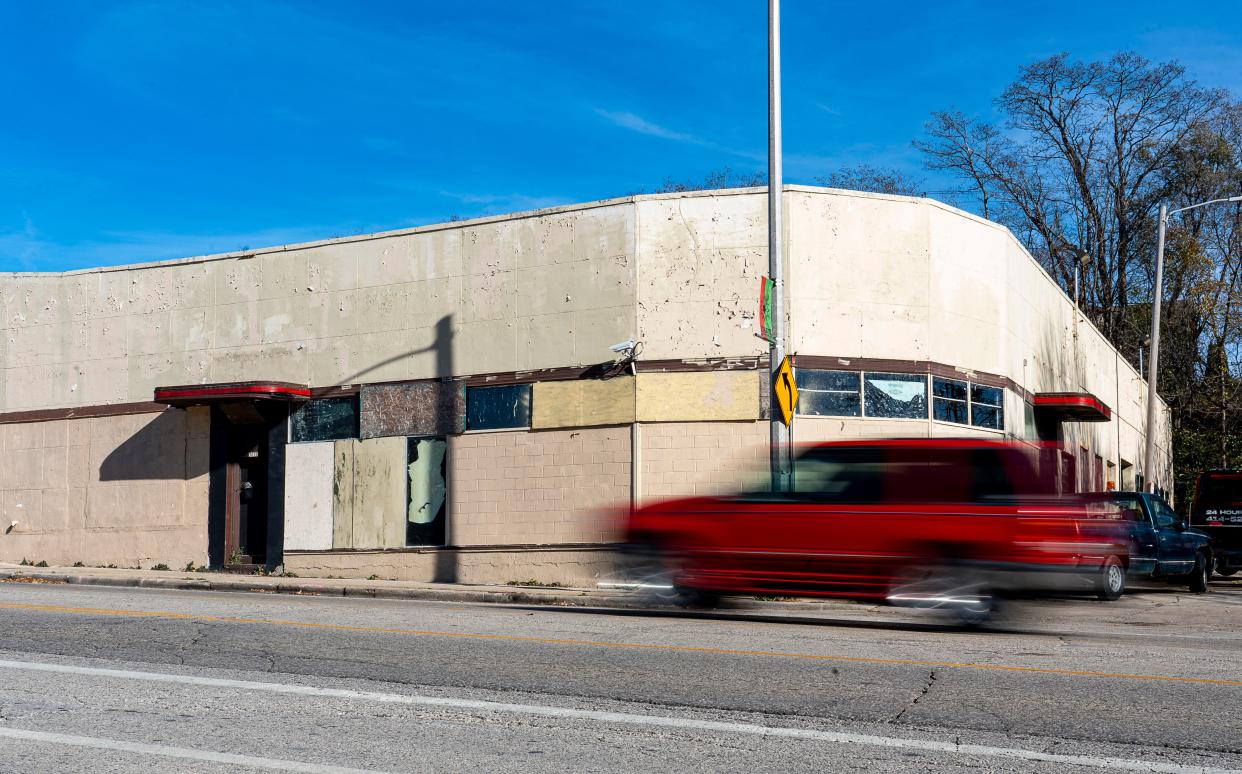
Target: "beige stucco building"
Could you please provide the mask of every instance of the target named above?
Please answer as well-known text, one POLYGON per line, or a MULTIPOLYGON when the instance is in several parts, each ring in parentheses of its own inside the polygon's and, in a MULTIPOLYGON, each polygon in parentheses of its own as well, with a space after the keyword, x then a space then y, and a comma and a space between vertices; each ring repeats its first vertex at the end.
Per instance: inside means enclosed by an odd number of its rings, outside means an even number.
MULTIPOLYGON (((599 573, 616 525, 609 513, 634 501, 730 488, 742 466, 766 465, 769 402, 767 344, 756 334, 760 280, 767 271, 766 192, 758 188, 624 198, 406 230, 206 257, 60 273, 0 275, 0 441, 0 559, 129 566, 264 563, 308 575, 583 583, 599 573), (609 349, 627 339, 639 343, 631 363, 609 349)), ((1171 481, 1167 410, 1156 432, 1161 469, 1142 472, 1145 384, 1006 229, 932 200, 788 186, 786 323, 803 393, 793 431, 796 441, 878 436, 976 435, 1057 441, 1067 487, 1086 489, 1171 481)))

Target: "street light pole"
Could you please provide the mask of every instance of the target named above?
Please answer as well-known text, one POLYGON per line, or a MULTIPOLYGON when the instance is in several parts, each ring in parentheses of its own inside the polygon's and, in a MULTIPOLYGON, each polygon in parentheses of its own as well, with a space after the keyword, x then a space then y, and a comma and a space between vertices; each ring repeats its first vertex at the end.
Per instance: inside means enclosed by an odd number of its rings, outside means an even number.
MULTIPOLYGON (((776 372, 785 357, 785 336, 783 269, 782 157, 780 43, 780 0, 769 0, 769 183, 768 188, 769 222, 769 276, 773 282, 772 305, 772 328, 769 353, 770 382, 773 389, 777 383, 776 372)), ((770 423, 770 464, 774 491, 786 491, 790 488, 788 458, 789 428, 784 425, 777 410, 773 404, 770 423)))
POLYGON ((1155 492, 1155 433, 1157 408, 1156 402, 1162 289, 1164 248, 1168 210, 1167 204, 1161 204, 1159 213, 1158 236, 1150 341, 1151 341, 1148 364, 1149 370, 1147 389, 1147 415, 1143 474, 1145 478, 1145 486, 1148 491, 1155 492))
POLYGON ((1169 211, 1166 204, 1161 204, 1159 213, 1158 240, 1153 298, 1152 325, 1150 338, 1149 371, 1147 390, 1147 417, 1143 474, 1146 478, 1146 487, 1148 491, 1155 491, 1155 438, 1157 383, 1157 375, 1160 339, 1160 320, 1162 292, 1164 250, 1167 222, 1170 215, 1217 203, 1234 202, 1242 202, 1242 195, 1210 200, 1169 211))

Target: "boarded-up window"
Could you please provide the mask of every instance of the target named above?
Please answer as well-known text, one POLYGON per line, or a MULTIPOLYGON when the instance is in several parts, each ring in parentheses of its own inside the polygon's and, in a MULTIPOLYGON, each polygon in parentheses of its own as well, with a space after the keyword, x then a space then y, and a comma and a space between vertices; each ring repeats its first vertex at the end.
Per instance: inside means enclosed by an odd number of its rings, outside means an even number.
POLYGON ((290 441, 295 442, 322 441, 357 438, 359 433, 358 416, 358 401, 356 396, 310 400, 300 405, 292 414, 290 424, 290 441))
POLYGON ((504 386, 472 387, 467 389, 466 398, 466 430, 487 430, 531 427, 531 384, 517 384, 504 386))
POLYGON ((447 471, 447 444, 445 438, 408 438, 407 467, 408 493, 406 545, 411 546, 440 546, 445 544, 446 535, 447 471))

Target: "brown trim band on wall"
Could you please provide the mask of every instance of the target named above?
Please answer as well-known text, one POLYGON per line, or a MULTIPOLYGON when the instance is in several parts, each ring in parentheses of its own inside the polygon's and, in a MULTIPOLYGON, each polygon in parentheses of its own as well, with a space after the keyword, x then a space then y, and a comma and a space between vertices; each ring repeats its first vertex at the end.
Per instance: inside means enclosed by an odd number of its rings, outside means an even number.
POLYGON ((10 424, 103 417, 150 413, 161 413, 171 408, 155 402, 136 402, 129 403, 97 405, 0 413, 0 424, 10 424))
POLYGON ((585 551, 611 551, 623 546, 623 542, 598 542, 592 543, 537 544, 478 544, 435 546, 415 546, 396 548, 368 549, 350 549, 346 548, 315 550, 288 550, 283 553, 285 557, 308 556, 360 555, 405 554, 431 554, 443 552, 476 553, 515 552, 562 552, 585 551))
MULTIPOLYGON (((1007 377, 989 373, 964 369, 930 361, 809 355, 795 355, 795 364, 801 367, 832 370, 872 371, 921 374, 926 373, 947 378, 970 380, 984 385, 1010 389, 1030 403, 1034 395, 1007 377)), ((0 424, 8 424, 161 412, 171 408, 155 402, 128 403, 0 413, 0 424)), ((494 373, 457 378, 465 381, 467 386, 496 386, 539 382, 601 378, 601 373, 610 363, 596 365, 494 373)), ((730 371, 739 370, 767 370, 767 356, 747 357, 679 360, 674 359, 639 361, 634 364, 637 373, 730 371)), ((311 388, 311 398, 348 397, 358 395, 362 384, 311 388)), ((455 380, 435 378, 420 380, 402 380, 368 383, 368 386, 396 385, 455 380)))
POLYGON ((932 361, 850 357, 836 357, 809 355, 796 355, 794 361, 796 366, 816 369, 923 374, 958 380, 967 380, 990 387, 1007 388, 1020 396, 1028 403, 1034 395, 1008 377, 969 369, 960 368, 932 361))

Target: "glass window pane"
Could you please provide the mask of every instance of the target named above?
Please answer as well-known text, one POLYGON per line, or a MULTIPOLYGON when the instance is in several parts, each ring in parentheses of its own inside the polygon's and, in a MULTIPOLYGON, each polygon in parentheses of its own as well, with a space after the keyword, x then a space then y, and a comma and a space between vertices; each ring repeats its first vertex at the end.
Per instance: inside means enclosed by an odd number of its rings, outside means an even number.
POLYGON ((804 390, 858 391, 860 374, 856 372, 802 369, 797 369, 795 373, 798 389, 804 390))
POLYGON ((928 418, 927 400, 927 380, 925 376, 908 374, 868 373, 864 376, 865 416, 872 417, 903 418, 928 418))
POLYGON ((972 404, 971 409, 971 417, 973 426, 996 429, 1003 429, 1003 409, 979 404, 972 404))
POLYGON ((962 424, 968 424, 968 410, 966 401, 947 400, 937 397, 934 401, 934 419, 941 421, 962 424))
POLYGON ((971 402, 1000 407, 1003 403, 1003 390, 999 388, 989 387, 977 384, 971 384, 971 402))
POLYGON ((843 416, 856 417, 861 415, 861 403, 859 394, 855 392, 826 392, 800 391, 797 411, 798 415, 823 416, 843 416))
POLYGON ((967 400, 967 383, 964 381, 953 380, 936 377, 933 380, 933 393, 935 397, 944 398, 963 401, 967 400))
POLYGON ((819 449, 810 451, 794 461, 794 492, 813 495, 816 500, 863 503, 880 501, 885 470, 879 449, 859 448, 847 449, 819 449))
POLYGON ((526 384, 491 387, 467 387, 467 407, 466 430, 481 430, 530 427, 530 407, 531 385, 526 384))
POLYGON ((358 400, 356 396, 326 398, 307 401, 296 408, 290 418, 290 437, 292 442, 319 441, 358 438, 358 400))

